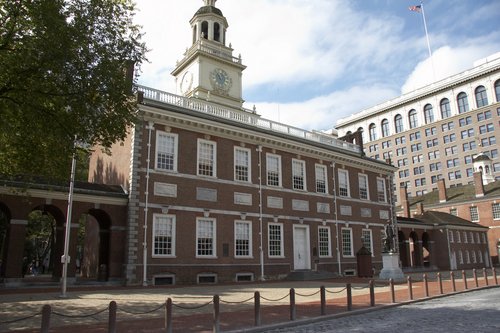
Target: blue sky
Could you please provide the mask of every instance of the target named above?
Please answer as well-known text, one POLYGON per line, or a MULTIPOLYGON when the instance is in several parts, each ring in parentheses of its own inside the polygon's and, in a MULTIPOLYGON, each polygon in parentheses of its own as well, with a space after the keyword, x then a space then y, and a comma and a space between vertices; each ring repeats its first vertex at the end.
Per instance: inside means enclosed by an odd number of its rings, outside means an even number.
MULTIPOLYGON (((257 112, 265 118, 306 129, 327 130, 332 128, 338 120, 395 97, 436 80, 458 73, 472 67, 474 62, 500 51, 500 0, 429 0, 423 2, 433 58, 429 58, 422 17, 421 13, 410 11, 409 6, 418 5, 421 1, 399 0, 218 0, 216 6, 221 9, 229 24, 228 39, 234 49, 234 56, 240 54, 247 68, 243 74, 243 93, 247 109, 256 106, 257 112)), ((203 4, 203 0, 136 0, 138 12, 136 22, 143 26, 144 39, 151 51, 148 55, 150 63, 143 65, 139 83, 175 94, 175 82, 170 73, 186 48, 191 45, 191 32, 189 22, 193 15, 203 4)))

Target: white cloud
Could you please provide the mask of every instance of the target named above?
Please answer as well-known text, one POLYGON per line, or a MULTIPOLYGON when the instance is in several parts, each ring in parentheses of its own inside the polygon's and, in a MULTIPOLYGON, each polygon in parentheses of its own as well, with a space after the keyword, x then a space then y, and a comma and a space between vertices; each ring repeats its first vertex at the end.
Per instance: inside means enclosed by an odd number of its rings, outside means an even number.
MULTIPOLYGON (((305 129, 328 130, 334 127, 335 123, 335 119, 346 117, 352 114, 352 110, 361 110, 396 96, 397 92, 389 88, 378 86, 356 86, 344 91, 337 91, 324 96, 316 97, 306 101, 298 103, 256 103, 257 113, 264 118, 278 122, 305 129)), ((248 103, 246 106, 250 109, 252 104, 248 103)))
POLYGON ((427 85, 471 68, 474 62, 493 53, 498 50, 498 46, 490 43, 485 39, 481 38, 482 42, 474 43, 468 42, 469 45, 465 45, 453 48, 449 46, 444 46, 433 52, 432 57, 426 59, 419 63, 408 77, 401 89, 401 93, 404 94, 427 85))

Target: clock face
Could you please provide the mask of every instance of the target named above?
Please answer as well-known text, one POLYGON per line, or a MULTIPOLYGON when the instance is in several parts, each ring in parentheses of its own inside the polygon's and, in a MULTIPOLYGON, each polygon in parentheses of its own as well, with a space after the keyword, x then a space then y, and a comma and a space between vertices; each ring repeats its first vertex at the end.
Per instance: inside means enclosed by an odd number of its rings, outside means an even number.
POLYGON ((222 92, 227 93, 231 87, 232 85, 232 80, 227 73, 227 72, 222 69, 218 68, 211 72, 211 73, 210 77, 212 85, 216 90, 222 92))
POLYGON ((188 71, 189 72, 184 73, 180 84, 181 92, 185 93, 191 90, 193 81, 193 75, 192 73, 188 71))

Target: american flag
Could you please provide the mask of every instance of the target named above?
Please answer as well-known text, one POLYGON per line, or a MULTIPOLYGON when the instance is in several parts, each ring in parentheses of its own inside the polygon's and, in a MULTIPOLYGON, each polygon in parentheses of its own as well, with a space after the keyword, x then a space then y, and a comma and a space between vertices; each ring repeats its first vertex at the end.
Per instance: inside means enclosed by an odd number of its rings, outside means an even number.
POLYGON ((419 12, 421 11, 421 5, 417 5, 413 6, 410 6, 409 9, 410 11, 414 11, 419 12))

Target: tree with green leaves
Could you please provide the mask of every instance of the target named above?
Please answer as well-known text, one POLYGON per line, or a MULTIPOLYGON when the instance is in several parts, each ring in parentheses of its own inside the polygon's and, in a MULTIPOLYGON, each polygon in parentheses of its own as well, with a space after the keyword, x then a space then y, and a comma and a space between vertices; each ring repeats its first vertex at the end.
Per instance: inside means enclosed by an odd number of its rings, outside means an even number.
POLYGON ((134 5, 130 0, 0 0, 0 176, 41 176, 53 179, 67 179, 75 140, 85 143, 86 147, 101 146, 105 149, 127 136, 127 128, 137 121, 137 108, 132 89, 134 67, 138 68, 145 59, 146 48, 141 39, 140 27, 133 23, 134 5))

